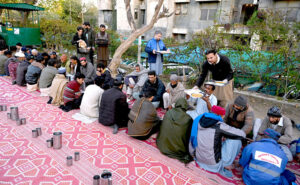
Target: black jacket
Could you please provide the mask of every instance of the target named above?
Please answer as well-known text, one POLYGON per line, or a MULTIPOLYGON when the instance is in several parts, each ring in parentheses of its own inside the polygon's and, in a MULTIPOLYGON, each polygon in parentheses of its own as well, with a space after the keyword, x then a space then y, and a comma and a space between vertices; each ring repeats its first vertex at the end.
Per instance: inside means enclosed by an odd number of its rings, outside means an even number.
POLYGON ((86 40, 85 34, 82 34, 81 38, 80 36, 79 38, 78 33, 76 33, 73 37, 72 42, 71 40, 72 45, 76 45, 77 49, 77 53, 81 53, 79 51, 79 43, 77 41, 81 39, 82 40, 84 40, 87 44, 87 38, 86 40))
POLYGON ((158 101, 162 102, 162 98, 165 91, 165 87, 162 81, 157 77, 156 82, 154 84, 150 83, 149 79, 146 81, 140 93, 140 96, 143 96, 145 92, 146 92, 149 87, 151 87, 155 89, 156 89, 156 94, 153 99, 152 102, 158 101))
POLYGON ((23 61, 18 65, 17 70, 17 74, 16 81, 17 85, 22 86, 26 86, 25 76, 27 71, 27 69, 30 64, 28 61, 23 61))
POLYGON ((129 111, 128 104, 126 100, 126 96, 118 87, 114 87, 110 89, 105 91, 102 95, 99 111, 99 123, 100 123, 106 126, 110 126, 114 124, 116 124, 120 127, 128 126, 127 125, 128 121, 128 117, 129 111))
POLYGON ((84 34, 86 38, 87 42, 87 47, 94 47, 95 45, 95 33, 91 28, 89 29, 84 31, 84 34))
POLYGON ((233 70, 232 70, 229 58, 223 55, 218 54, 220 58, 220 60, 218 64, 214 65, 209 64, 206 60, 202 66, 202 72, 198 80, 196 85, 199 87, 201 87, 207 75, 208 71, 211 71, 213 80, 221 81, 225 79, 227 79, 229 82, 233 77, 233 70))
POLYGON ((109 89, 113 87, 113 78, 112 78, 109 70, 104 70, 106 71, 102 74, 101 75, 104 79, 103 87, 101 87, 105 90, 109 89))

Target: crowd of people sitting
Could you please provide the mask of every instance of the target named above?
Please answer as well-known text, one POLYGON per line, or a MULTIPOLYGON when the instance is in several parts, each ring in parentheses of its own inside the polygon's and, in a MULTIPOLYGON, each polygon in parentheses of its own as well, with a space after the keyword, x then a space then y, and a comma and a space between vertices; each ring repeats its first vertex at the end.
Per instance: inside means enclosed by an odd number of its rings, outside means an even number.
POLYGON ((184 163, 195 161, 197 166, 209 171, 218 173, 227 177, 232 177, 232 169, 243 168, 243 179, 246 184, 290 184, 295 181, 295 175, 285 168, 288 162, 294 159, 300 161, 300 139, 293 141, 293 130, 291 120, 282 114, 280 108, 275 106, 270 108, 265 118, 261 121, 255 118, 254 112, 245 96, 237 96, 232 103, 227 103, 226 107, 218 106, 218 101, 214 93, 216 88, 214 84, 209 82, 204 83, 204 96, 200 98, 191 97, 185 93, 185 88, 176 74, 170 75, 170 81, 166 86, 154 71, 146 69, 141 65, 136 65, 133 72, 124 77, 120 76, 112 78, 110 71, 105 64, 99 63, 95 66, 84 57, 78 59, 75 55, 68 58, 68 54, 63 54, 59 57, 56 52, 46 53, 39 53, 36 49, 30 50, 18 44, 13 49, 0 51, 0 74, 9 76, 13 85, 25 86, 29 92, 39 90, 42 96, 49 96, 48 104, 56 105, 63 111, 68 112, 74 109, 80 109, 80 114, 89 117, 98 119, 99 123, 113 128, 113 133, 117 134, 120 127, 127 127, 129 136, 141 140, 145 140, 157 133, 156 141, 158 149, 165 155, 179 160, 184 163), (166 113, 162 119, 157 113, 158 106, 165 109, 166 113), (135 100, 131 110, 127 102, 135 100), (241 151, 242 153, 238 163, 234 162, 241 151))

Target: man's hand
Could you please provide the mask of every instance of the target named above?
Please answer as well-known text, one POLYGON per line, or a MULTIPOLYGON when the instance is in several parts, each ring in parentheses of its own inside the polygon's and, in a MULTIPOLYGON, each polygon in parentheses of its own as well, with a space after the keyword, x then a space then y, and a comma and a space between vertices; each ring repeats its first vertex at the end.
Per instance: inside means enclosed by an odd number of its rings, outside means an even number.
POLYGON ((168 94, 169 92, 170 94, 170 90, 169 89, 166 90, 168 94))
POLYGON ((134 88, 134 85, 130 84, 129 85, 130 88, 134 88))
POLYGON ((169 106, 168 107, 169 110, 173 108, 172 107, 171 105, 169 106))
POLYGON ((190 97, 190 95, 186 94, 186 99, 189 99, 190 97))
POLYGON ((96 75, 99 76, 101 76, 101 73, 98 71, 96 71, 96 75))
POLYGON ((154 55, 155 53, 156 55, 156 51, 155 50, 152 51, 154 55))
POLYGON ((202 98, 205 102, 209 102, 209 96, 203 96, 202 98))

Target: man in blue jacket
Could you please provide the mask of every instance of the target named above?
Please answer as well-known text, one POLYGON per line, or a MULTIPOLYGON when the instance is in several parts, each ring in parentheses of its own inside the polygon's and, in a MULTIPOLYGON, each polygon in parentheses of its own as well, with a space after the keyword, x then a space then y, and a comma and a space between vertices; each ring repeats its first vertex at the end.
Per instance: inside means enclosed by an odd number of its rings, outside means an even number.
POLYGON ((281 135, 274 130, 269 128, 264 131, 264 138, 247 146, 242 152, 242 156, 239 162, 244 169, 243 174, 243 180, 246 185, 254 184, 257 185, 262 185, 269 184, 267 185, 276 184, 280 184, 287 185, 291 183, 296 180, 295 175, 288 170, 285 169, 288 159, 283 151, 277 141, 281 135))
POLYGON ((163 55, 159 52, 164 51, 169 51, 169 49, 167 49, 165 45, 161 39, 162 35, 162 32, 160 31, 155 31, 155 34, 153 39, 149 40, 144 51, 148 53, 148 61, 150 66, 150 70, 154 70, 156 73, 156 75, 161 75, 163 70, 163 55))

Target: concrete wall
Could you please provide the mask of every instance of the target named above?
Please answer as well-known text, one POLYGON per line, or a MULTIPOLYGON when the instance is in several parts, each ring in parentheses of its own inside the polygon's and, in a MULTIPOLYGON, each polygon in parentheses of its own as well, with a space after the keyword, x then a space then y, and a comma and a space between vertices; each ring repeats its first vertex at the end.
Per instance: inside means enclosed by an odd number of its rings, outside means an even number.
MULTIPOLYGON (((170 12, 176 11, 179 5, 188 10, 184 14, 174 15, 168 18, 159 19, 152 29, 143 35, 146 40, 152 38, 155 30, 161 30, 164 37, 171 37, 175 34, 186 34, 185 41, 188 41, 195 32, 198 32, 212 25, 216 22, 217 24, 236 23, 240 23, 241 19, 242 7, 245 4, 252 4, 258 1, 258 9, 271 9, 280 10, 286 13, 286 20, 291 21, 300 21, 300 5, 299 0, 280 1, 280 0, 220 0, 211 1, 187 0, 164 0, 164 6, 169 9, 170 12), (216 12, 214 20, 207 19, 202 21, 201 15, 204 15, 206 10, 208 15, 212 12, 216 12)), ((138 27, 144 26, 140 22, 141 20, 140 13, 141 3, 145 9, 145 21, 147 24, 150 22, 155 10, 155 6, 157 5, 157 0, 132 0, 131 5, 132 13, 134 14, 135 9, 139 11, 139 17, 135 20, 138 27)), ((124 0, 116 0, 117 20, 117 31, 125 36, 129 35, 131 33, 131 29, 128 23, 125 9, 124 0)), ((112 12, 107 11, 111 5, 111 0, 99 0, 99 2, 106 4, 100 6, 99 23, 106 22, 111 24, 112 20, 112 12)))

